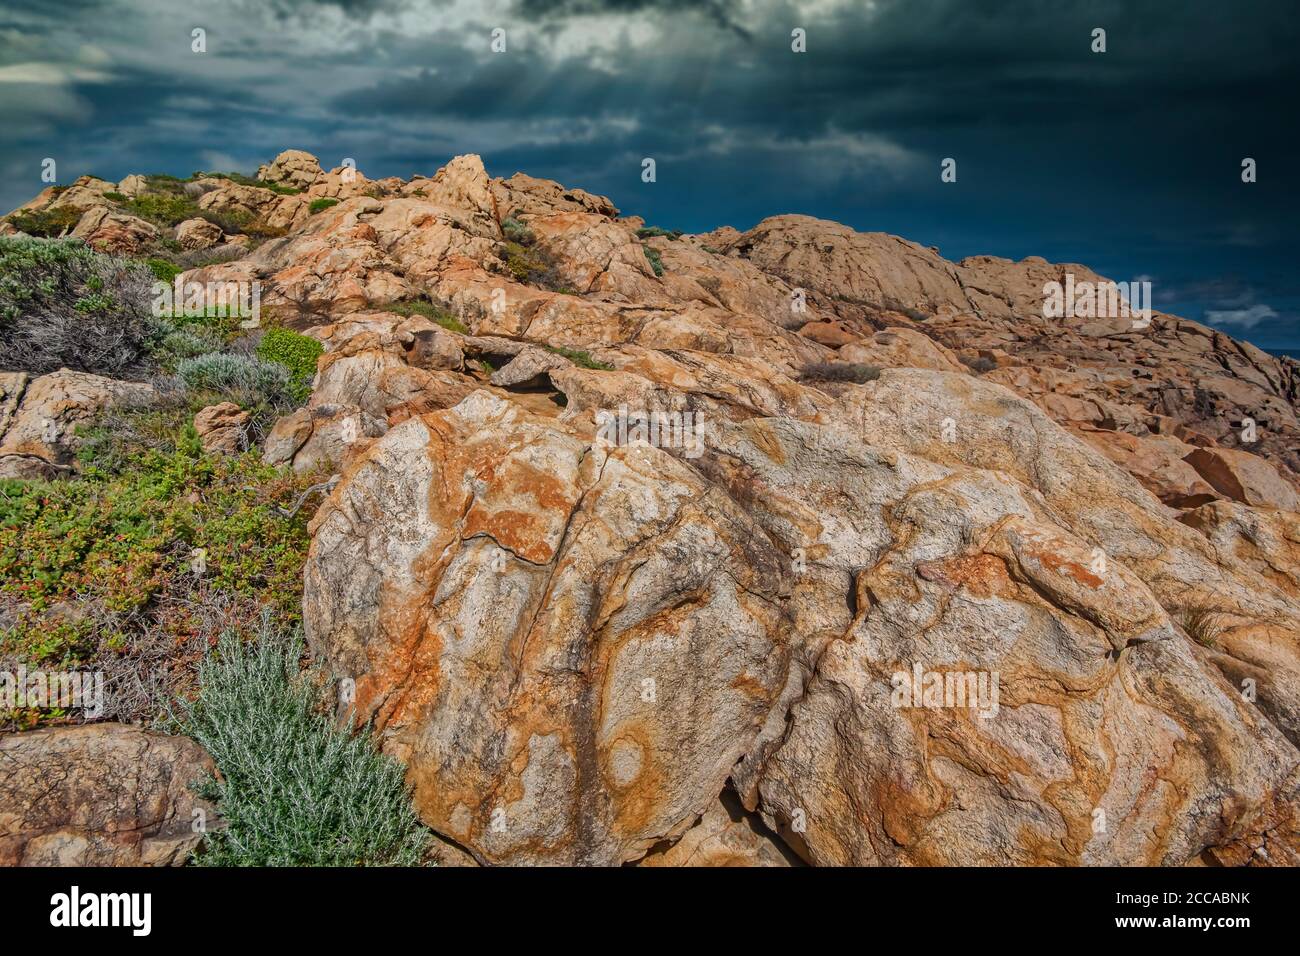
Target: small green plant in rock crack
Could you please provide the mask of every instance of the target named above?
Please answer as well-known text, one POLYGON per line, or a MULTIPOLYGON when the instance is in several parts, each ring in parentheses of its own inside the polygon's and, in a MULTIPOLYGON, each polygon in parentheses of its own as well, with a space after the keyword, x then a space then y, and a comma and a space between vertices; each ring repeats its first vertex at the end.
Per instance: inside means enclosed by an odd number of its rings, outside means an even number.
POLYGON ((469 334, 469 329, 447 309, 434 303, 424 300, 410 300, 375 307, 383 310, 406 316, 419 315, 429 319, 446 330, 465 335, 469 334))
POLYGON ((568 359, 580 367, 593 370, 614 370, 615 366, 595 359, 587 351, 568 348, 568 347, 547 345, 543 347, 548 351, 568 359))
POLYGON ((647 244, 643 244, 642 248, 646 257, 649 262, 656 277, 662 277, 664 273, 664 269, 661 256, 658 250, 647 244))

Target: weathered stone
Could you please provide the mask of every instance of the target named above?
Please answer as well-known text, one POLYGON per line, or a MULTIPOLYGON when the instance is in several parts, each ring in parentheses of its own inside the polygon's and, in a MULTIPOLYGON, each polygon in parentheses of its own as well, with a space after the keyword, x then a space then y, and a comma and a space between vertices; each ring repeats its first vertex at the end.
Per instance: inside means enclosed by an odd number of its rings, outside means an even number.
POLYGON ((77 426, 91 421, 96 413, 109 406, 145 403, 154 398, 155 390, 147 384, 123 382, 91 374, 64 369, 34 379, 22 392, 21 402, 0 439, 0 477, 54 477, 72 470, 77 426))
POLYGON ((204 450, 213 453, 233 455, 242 451, 246 443, 246 432, 250 419, 250 414, 234 402, 224 402, 201 409, 195 416, 193 422, 204 450))
POLYGON ((128 725, 105 723, 54 728, 0 737, 0 866, 151 866, 184 864, 204 835, 194 824, 200 818, 208 830, 220 824, 213 807, 195 796, 190 787, 213 773, 212 761, 199 745, 184 737, 168 736, 128 725))
POLYGON ((207 220, 199 218, 193 218, 180 223, 176 228, 176 239, 183 248, 189 250, 201 250, 211 248, 221 243, 223 239, 223 231, 219 226, 207 220))
POLYGON ((450 410, 407 420, 359 455, 314 520, 304 599, 310 641, 338 673, 356 679, 358 717, 373 721, 385 751, 407 762, 421 818, 488 862, 609 863, 637 859, 658 841, 684 833, 716 797, 733 764, 750 746, 785 680, 790 651, 777 600, 787 581, 781 560, 740 508, 670 456, 652 447, 600 449, 481 391, 450 410))
POLYGON ((1278 470, 1266 460, 1248 452, 1222 448, 1196 448, 1183 459, 1190 465, 1213 487, 1228 498, 1250 505, 1274 507, 1292 511, 1300 510, 1300 498, 1294 485, 1278 474, 1278 470))

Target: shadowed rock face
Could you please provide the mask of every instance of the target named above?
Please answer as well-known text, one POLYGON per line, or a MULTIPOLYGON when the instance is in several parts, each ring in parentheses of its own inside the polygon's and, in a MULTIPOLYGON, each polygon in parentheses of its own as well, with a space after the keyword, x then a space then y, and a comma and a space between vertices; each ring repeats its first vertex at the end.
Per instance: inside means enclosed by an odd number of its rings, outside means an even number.
POLYGON ((275 426, 265 454, 297 469, 335 468, 341 479, 314 519, 303 614, 312 648, 355 693, 346 702, 407 767, 421 818, 483 863, 714 864, 789 862, 789 851, 817 865, 1300 863, 1300 763, 1299 366, 1175 316, 1044 318, 1045 284, 1101 281, 1087 267, 976 256, 954 264, 909 241, 794 215, 697 236, 657 236, 603 198, 524 175, 490 180, 477 156, 458 157, 432 178, 371 181, 291 152, 263 169, 264 178, 307 190, 294 196, 225 182, 202 199, 261 211, 288 231, 239 259, 186 273, 184 280, 259 279, 264 304, 324 344, 310 404, 275 426), (679 428, 646 443, 597 424, 644 411, 674 416, 679 428), (306 203, 322 195, 342 201, 312 216, 306 203))

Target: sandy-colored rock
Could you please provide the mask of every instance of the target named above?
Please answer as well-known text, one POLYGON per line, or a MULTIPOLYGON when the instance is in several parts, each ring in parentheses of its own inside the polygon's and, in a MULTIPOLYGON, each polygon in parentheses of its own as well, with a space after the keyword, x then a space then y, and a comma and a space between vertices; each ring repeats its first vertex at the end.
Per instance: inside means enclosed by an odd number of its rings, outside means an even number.
POLYGON ((0 441, 2 441, 18 410, 23 395, 30 380, 30 376, 24 372, 0 372, 0 441))
POLYGON ((47 729, 0 737, 0 866, 151 866, 184 864, 206 831, 220 824, 213 807, 195 796, 190 786, 213 774, 213 762, 198 744, 184 737, 167 736, 124 724, 105 723, 47 729))
POLYGON ((1226 497, 1250 505, 1273 507, 1291 511, 1300 510, 1300 495, 1293 484, 1281 476, 1273 465, 1266 460, 1248 452, 1224 448, 1196 448, 1183 459, 1200 474, 1209 484, 1226 497))
POLYGON ((214 223, 200 218, 193 218, 180 223, 176 228, 176 239, 183 249, 196 250, 208 249, 220 244, 223 240, 223 233, 221 228, 214 223))
POLYGON ((407 420, 359 455, 315 518, 304 595, 309 640, 338 673, 356 679, 358 716, 373 720, 384 750, 407 762, 421 818, 486 861, 611 864, 639 858, 656 843, 686 831, 715 799, 736 760, 749 748, 784 682, 789 646, 776 601, 787 580, 780 559, 734 501, 714 495, 698 475, 655 447, 593 447, 481 391, 450 410, 407 420))
POLYGON ((1230 501, 1217 501, 1184 513, 1179 520, 1204 534, 1216 549, 1220 563, 1240 562, 1259 575, 1300 600, 1300 516, 1293 512, 1251 507, 1230 501))
POLYGON ((490 381, 492 385, 505 388, 529 388, 549 384, 549 373, 572 366, 572 362, 563 356, 539 348, 527 347, 506 365, 491 374, 490 381))
POLYGON ((1214 500, 1220 496, 1183 458, 1193 450, 1191 446, 1173 436, 1155 435, 1140 437, 1131 434, 1098 428, 1085 424, 1076 424, 1070 430, 1135 477, 1162 502, 1175 508, 1192 508, 1214 500))
POLYGON ((244 449, 247 439, 247 430, 250 420, 250 414, 234 402, 223 402, 203 408, 195 414, 193 424, 205 451, 218 454, 235 455, 244 449))
POLYGON ((73 237, 82 239, 99 251, 121 256, 129 256, 138 252, 159 236, 158 229, 150 223, 137 217, 115 211, 107 205, 91 207, 84 213, 71 233, 73 237))
POLYGON ((271 163, 260 166, 256 178, 265 182, 282 184, 304 190, 325 174, 315 156, 305 151, 292 149, 281 152, 271 163))
POLYGON ((875 332, 868 338, 845 346, 839 350, 838 360, 860 363, 883 368, 911 367, 959 373, 968 371, 949 349, 920 332, 906 327, 891 327, 875 332))
POLYGON ((129 198, 136 198, 148 190, 147 179, 143 175, 133 174, 127 176, 118 183, 114 191, 129 198))
POLYGON ((652 867, 788 867, 797 864, 797 859, 757 821, 739 805, 733 794, 727 792, 707 810, 700 820, 668 849, 648 854, 638 865, 652 867))
POLYGON ((388 428, 386 421, 369 414, 357 406, 313 402, 308 406, 278 420, 264 443, 264 460, 270 465, 290 464, 297 472, 334 472, 373 440, 386 432, 388 428))

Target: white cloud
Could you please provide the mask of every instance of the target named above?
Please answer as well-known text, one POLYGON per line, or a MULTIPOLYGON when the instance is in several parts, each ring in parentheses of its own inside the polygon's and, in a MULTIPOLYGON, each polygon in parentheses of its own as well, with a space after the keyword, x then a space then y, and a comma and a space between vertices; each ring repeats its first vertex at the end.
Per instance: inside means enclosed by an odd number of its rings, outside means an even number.
POLYGON ((1269 306, 1261 303, 1243 309, 1225 310, 1207 310, 1205 314, 1206 321, 1212 325, 1235 326, 1245 329, 1249 329, 1267 320, 1277 318, 1277 312, 1269 306))

